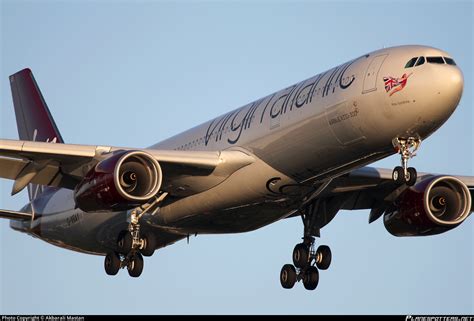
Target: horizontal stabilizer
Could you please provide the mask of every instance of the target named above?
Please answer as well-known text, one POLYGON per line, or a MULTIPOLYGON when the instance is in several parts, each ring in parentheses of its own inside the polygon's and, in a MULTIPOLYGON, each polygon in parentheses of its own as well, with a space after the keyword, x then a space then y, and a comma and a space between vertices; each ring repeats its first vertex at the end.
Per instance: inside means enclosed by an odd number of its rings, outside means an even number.
POLYGON ((0 218, 4 218, 14 220, 18 220, 22 221, 27 220, 31 220, 33 215, 34 214, 21 212, 16 211, 6 210, 0 210, 0 218))

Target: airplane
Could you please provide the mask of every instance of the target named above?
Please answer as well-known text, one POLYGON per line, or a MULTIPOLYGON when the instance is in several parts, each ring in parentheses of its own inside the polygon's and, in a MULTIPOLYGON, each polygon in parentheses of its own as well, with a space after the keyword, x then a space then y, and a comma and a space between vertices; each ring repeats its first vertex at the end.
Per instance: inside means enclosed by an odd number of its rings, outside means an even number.
POLYGON ((30 69, 23 69, 9 77, 20 140, 0 139, 0 177, 13 180, 12 196, 27 188, 30 202, 19 210, 0 210, 0 217, 9 219, 11 228, 69 250, 104 256, 104 270, 109 275, 116 275, 120 269, 127 269, 131 277, 141 276, 144 264, 143 256, 151 256, 157 250, 193 235, 237 233, 252 231, 282 219, 301 216, 303 224, 302 241, 294 247, 291 263, 282 266, 279 283, 287 290, 300 281, 307 290, 314 290, 319 282, 319 271, 329 269, 332 255, 329 245, 314 245, 321 230, 342 210, 370 209, 369 224, 382 217, 386 230, 396 236, 427 236, 446 232, 460 225, 473 211, 474 177, 417 172, 409 163, 422 142, 447 121, 459 104, 463 90, 463 74, 451 56, 443 50, 421 45, 404 45, 373 51, 243 106, 147 148, 68 144, 63 139, 30 69), (368 167, 371 163, 396 154, 400 155, 400 164, 392 169, 368 167))

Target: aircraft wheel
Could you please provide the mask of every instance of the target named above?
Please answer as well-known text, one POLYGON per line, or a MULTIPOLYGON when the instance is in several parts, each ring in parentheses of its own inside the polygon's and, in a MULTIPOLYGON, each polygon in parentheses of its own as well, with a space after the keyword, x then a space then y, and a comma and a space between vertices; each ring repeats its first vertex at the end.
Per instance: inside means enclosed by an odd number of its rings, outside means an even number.
POLYGON ((137 252, 130 259, 127 267, 129 275, 132 277, 139 277, 141 274, 143 270, 144 264, 143 258, 141 254, 137 252))
POLYGON ((144 256, 148 256, 148 257, 153 255, 156 248, 156 239, 154 235, 150 233, 146 233, 143 238, 144 246, 140 251, 144 256))
POLYGON ((313 266, 310 266, 306 271, 303 278, 303 284, 306 290, 315 290, 319 282, 319 273, 317 268, 313 266))
POLYGON ((296 282, 296 271, 294 266, 290 264, 285 264, 282 268, 280 274, 280 281, 283 288, 287 289, 291 289, 294 285, 296 282))
POLYGON ((294 265, 298 268, 303 268, 308 264, 309 258, 309 248, 306 244, 302 243, 296 245, 293 251, 293 261, 294 265))
POLYGON ((121 265, 121 261, 119 255, 115 252, 111 252, 113 253, 108 253, 105 258, 104 263, 105 270, 108 275, 116 275, 120 269, 121 265))
POLYGON ((408 176, 406 180, 406 184, 409 186, 413 186, 416 182, 417 178, 417 172, 415 168, 411 167, 407 168, 408 176))
POLYGON ((405 182, 406 184, 404 170, 401 166, 396 166, 398 167, 395 167, 392 173, 392 178, 395 183, 399 185, 403 185, 405 182))
POLYGON ((325 245, 320 245, 322 246, 319 246, 316 252, 316 264, 319 269, 323 270, 327 270, 329 267, 331 263, 332 258, 332 254, 330 249, 329 247, 325 245))

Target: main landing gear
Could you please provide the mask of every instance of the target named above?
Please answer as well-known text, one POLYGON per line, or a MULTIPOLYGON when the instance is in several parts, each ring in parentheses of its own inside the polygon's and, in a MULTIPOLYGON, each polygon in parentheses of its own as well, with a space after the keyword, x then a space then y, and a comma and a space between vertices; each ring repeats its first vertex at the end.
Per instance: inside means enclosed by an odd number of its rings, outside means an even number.
POLYGON ((419 147, 421 143, 421 139, 413 137, 407 138, 395 138, 392 143, 396 150, 401 156, 401 162, 402 166, 395 167, 392 173, 392 178, 395 183, 399 185, 405 184, 409 186, 414 185, 417 179, 417 174, 416 169, 412 167, 408 167, 408 160, 416 155, 416 151, 419 147))
POLYGON ((302 281, 304 287, 308 290, 314 290, 317 286, 319 282, 319 270, 324 270, 328 269, 331 263, 332 256, 330 248, 325 245, 321 245, 316 250, 314 244, 315 236, 319 237, 320 231, 320 223, 318 223, 318 216, 323 209, 323 211, 327 208, 321 205, 320 199, 315 201, 314 206, 308 206, 302 210, 302 218, 304 226, 304 233, 303 242, 296 245, 293 251, 293 264, 285 264, 282 268, 280 274, 280 283, 284 289, 292 289, 296 282, 302 281))
POLYGON ((296 282, 302 281, 306 290, 315 290, 319 282, 319 273, 318 269, 325 270, 329 268, 331 262, 332 256, 330 248, 328 246, 324 245, 319 246, 315 251, 314 246, 314 237, 305 237, 303 243, 297 244, 293 251, 293 264, 285 264, 282 268, 280 274, 280 281, 283 288, 290 289, 293 287, 296 282))
POLYGON ((117 245, 118 251, 110 252, 105 256, 104 266, 105 270, 108 275, 116 275, 121 268, 127 268, 128 272, 131 277, 139 277, 143 271, 144 263, 143 256, 152 256, 156 247, 156 239, 152 233, 140 233, 140 218, 146 213, 153 208, 156 208, 163 200, 166 197, 167 193, 163 193, 153 201, 140 206, 134 209, 130 213, 130 221, 128 229, 120 232, 117 241, 117 245))

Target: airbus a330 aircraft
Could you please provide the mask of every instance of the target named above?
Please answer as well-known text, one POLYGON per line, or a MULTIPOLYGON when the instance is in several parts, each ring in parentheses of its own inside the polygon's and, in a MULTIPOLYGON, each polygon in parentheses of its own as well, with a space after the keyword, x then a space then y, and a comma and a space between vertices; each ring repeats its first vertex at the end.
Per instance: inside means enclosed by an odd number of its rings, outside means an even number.
POLYGON ((27 187, 30 202, 19 211, 0 210, 1 217, 9 219, 12 228, 67 249, 104 256, 106 273, 113 276, 126 267, 131 277, 138 277, 143 271, 143 256, 150 256, 158 249, 195 234, 232 233, 251 231, 284 218, 301 216, 303 223, 303 242, 294 247, 292 264, 284 264, 279 279, 283 288, 291 288, 301 280, 306 289, 315 289, 319 281, 319 270, 327 270, 332 260, 329 246, 314 247, 315 239, 340 210, 370 209, 369 223, 382 216, 388 233, 398 236, 423 236, 443 233, 460 225, 473 210, 474 177, 419 173, 407 163, 421 143, 447 120, 457 107, 463 91, 463 75, 451 56, 442 50, 424 46, 398 46, 369 53, 230 112, 148 148, 75 145, 65 143, 53 119, 30 70, 24 69, 11 76, 10 81, 20 140, 0 140, 0 177, 14 180, 12 195, 27 187), (401 165, 392 170, 366 167, 370 163, 397 153, 401 155, 401 165))

